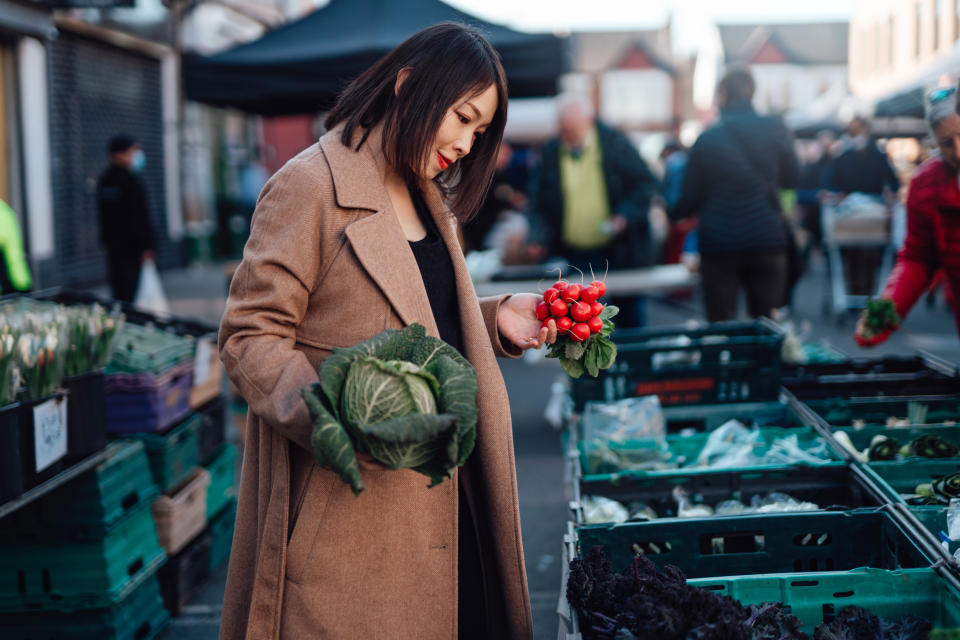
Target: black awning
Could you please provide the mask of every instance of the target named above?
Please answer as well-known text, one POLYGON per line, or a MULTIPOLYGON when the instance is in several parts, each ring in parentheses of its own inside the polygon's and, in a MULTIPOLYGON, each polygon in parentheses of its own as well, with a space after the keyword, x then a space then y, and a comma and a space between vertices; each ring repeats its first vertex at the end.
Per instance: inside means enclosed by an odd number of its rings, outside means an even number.
POLYGON ((23 34, 44 39, 56 38, 57 32, 49 12, 28 7, 5 0, 0 0, 0 31, 7 31, 16 34, 23 34))
POLYGON ((875 106, 874 117, 881 118, 908 117, 921 119, 925 117, 924 104, 924 88, 912 88, 898 93, 878 101, 875 106))
POLYGON ((566 40, 550 34, 527 34, 477 19, 437 0, 332 0, 327 6, 301 19, 270 32, 258 40, 212 56, 184 56, 183 67, 186 97, 190 100, 270 115, 318 112, 331 106, 336 96, 349 82, 408 37, 427 26, 448 21, 464 23, 480 29, 500 54, 507 74, 511 97, 547 96, 556 94, 558 77, 567 69, 566 40))

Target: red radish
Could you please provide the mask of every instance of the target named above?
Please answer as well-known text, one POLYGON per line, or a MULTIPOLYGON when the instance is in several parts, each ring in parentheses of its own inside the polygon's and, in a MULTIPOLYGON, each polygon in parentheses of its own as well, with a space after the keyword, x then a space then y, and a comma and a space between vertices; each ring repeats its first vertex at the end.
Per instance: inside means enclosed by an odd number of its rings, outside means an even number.
POLYGON ((559 298, 560 294, 559 290, 554 288, 550 288, 545 291, 543 295, 544 301, 548 304, 550 304, 559 298))
POLYGON ((604 308, 603 304, 599 302, 594 302, 590 304, 591 308, 591 314, 594 316, 599 316, 602 312, 604 308))
POLYGON ((552 319, 553 321, 553 318, 548 317, 542 321, 542 327, 545 327, 549 329, 549 324, 552 319))
POLYGON ((584 323, 575 323, 570 330, 571 336, 575 342, 585 342, 590 335, 590 329, 588 325, 584 323))
POLYGON ((539 302, 536 307, 536 316, 538 320, 544 320, 548 318, 550 314, 550 306, 545 302, 539 302))
POLYGON ((573 304, 570 310, 570 317, 576 322, 587 322, 591 316, 591 309, 590 305, 582 301, 578 301, 573 304))
POLYGON ((587 326, 589 327, 591 334, 595 334, 600 332, 603 327, 603 321, 599 317, 595 316, 590 318, 587 322, 587 326))
POLYGON ((567 316, 556 319, 556 323, 557 327, 559 333, 564 334, 569 331, 573 325, 573 321, 567 316))
POLYGON ((580 295, 580 300, 588 304, 590 304, 594 302, 600 297, 599 290, 595 285, 591 285, 582 289, 580 295))
POLYGON ((604 296, 607 290, 606 286, 604 282, 599 280, 594 280, 590 286, 596 287, 599 293, 598 298, 604 296))
POLYGON ((568 308, 567 303, 562 300, 554 300, 550 306, 550 311, 553 316, 557 317, 561 317, 566 316, 568 312, 568 308))
POLYGON ((561 280, 560 280, 555 283, 554 282, 553 288, 559 291, 563 291, 568 285, 567 281, 561 280))
POLYGON ((581 290, 581 286, 575 284, 573 285, 569 285, 562 291, 561 296, 562 299, 568 302, 574 302, 578 300, 580 296, 581 290))

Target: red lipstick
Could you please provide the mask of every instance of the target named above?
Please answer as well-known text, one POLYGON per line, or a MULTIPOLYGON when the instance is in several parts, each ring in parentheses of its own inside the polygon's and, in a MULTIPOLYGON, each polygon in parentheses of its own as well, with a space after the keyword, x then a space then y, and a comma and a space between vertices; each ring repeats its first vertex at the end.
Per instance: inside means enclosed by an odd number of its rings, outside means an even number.
POLYGON ((438 151, 437 156, 439 164, 441 170, 444 170, 450 166, 450 162, 440 153, 438 151))

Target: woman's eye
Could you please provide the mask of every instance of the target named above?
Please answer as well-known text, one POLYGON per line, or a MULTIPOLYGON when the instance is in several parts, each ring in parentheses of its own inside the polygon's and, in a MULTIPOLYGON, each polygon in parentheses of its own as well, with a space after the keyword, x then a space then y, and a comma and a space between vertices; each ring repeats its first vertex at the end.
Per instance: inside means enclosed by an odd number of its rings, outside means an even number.
POLYGON ((457 115, 459 119, 463 124, 467 124, 470 122, 469 118, 458 113, 457 115))

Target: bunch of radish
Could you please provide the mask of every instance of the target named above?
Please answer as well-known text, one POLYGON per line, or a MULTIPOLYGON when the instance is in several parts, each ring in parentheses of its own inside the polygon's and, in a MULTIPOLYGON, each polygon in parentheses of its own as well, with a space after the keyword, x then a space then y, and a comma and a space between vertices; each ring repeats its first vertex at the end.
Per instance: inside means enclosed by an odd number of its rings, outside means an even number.
POLYGON ((538 305, 536 311, 537 318, 547 327, 552 321, 556 324, 558 335, 557 341, 549 347, 547 357, 558 358, 565 371, 574 378, 578 378, 585 372, 595 377, 599 375, 599 370, 609 368, 614 363, 616 356, 616 346, 608 337, 615 327, 610 319, 618 313, 618 307, 604 304, 598 300, 607 292, 604 280, 595 280, 589 284, 574 284, 561 279, 543 292, 543 299, 538 305))

